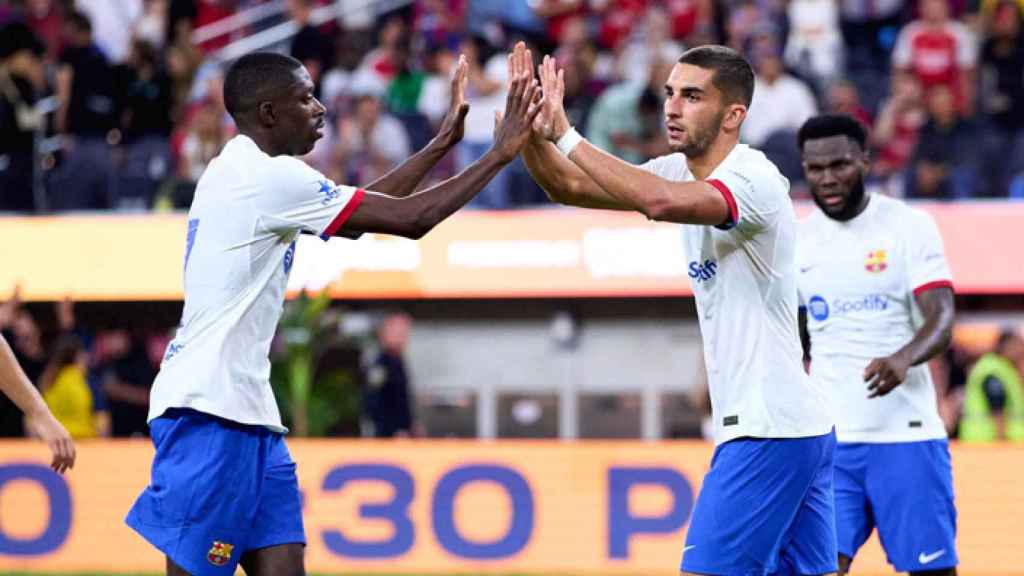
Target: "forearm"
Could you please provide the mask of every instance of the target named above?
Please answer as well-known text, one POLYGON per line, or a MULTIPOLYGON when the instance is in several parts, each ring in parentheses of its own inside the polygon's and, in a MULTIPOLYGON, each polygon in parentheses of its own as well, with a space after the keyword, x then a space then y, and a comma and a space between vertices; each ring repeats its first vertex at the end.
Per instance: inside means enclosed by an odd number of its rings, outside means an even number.
POLYGON ((711 185, 701 181, 681 182, 670 182, 643 169, 623 161, 583 140, 573 150, 568 158, 575 164, 615 201, 627 209, 638 211, 651 220, 713 225, 722 224, 728 217, 728 209, 720 194, 711 185))
POLYGON ((501 158, 493 149, 459 174, 429 188, 403 198, 394 198, 372 190, 367 191, 362 202, 342 229, 349 232, 387 233, 417 239, 423 236, 439 223, 470 201, 510 160, 501 158))
POLYGON ((403 198, 413 194, 428 174, 446 154, 451 149, 440 142, 436 136, 421 150, 400 164, 380 178, 368 184, 364 188, 399 198, 403 198))
POLYGON ((917 332, 910 342, 900 349, 897 353, 909 359, 909 365, 915 365, 922 364, 941 354, 950 346, 952 322, 944 326, 939 318, 933 318, 926 321, 917 332))
POLYGON ((605 196, 594 181, 576 165, 558 151, 554 144, 538 138, 533 137, 521 153, 524 163, 532 177, 545 191, 551 200, 558 203, 589 208, 622 209, 620 205, 600 196, 605 196))
POLYGON ((912 365, 921 364, 944 352, 950 344, 955 313, 955 300, 952 288, 940 287, 922 291, 914 295, 915 302, 920 311, 924 321, 911 340, 897 352, 912 365))
POLYGON ((46 410, 46 405, 42 398, 18 364, 6 340, 0 337, 0 389, 25 415, 34 415, 46 410))
POLYGON ((418 215, 417 219, 424 234, 469 202, 510 162, 501 157, 492 149, 461 173, 408 198, 412 210, 418 215))

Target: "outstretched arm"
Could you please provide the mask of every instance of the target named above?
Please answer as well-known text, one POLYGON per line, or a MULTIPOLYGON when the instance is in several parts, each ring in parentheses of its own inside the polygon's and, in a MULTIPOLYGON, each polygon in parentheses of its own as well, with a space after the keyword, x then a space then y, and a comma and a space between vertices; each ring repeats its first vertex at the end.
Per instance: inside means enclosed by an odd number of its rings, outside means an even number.
MULTIPOLYGON (((623 161, 582 140, 572 149, 567 158, 603 192, 598 194, 589 184, 582 186, 583 196, 591 201, 614 207, 641 212, 651 220, 708 225, 719 225, 730 219, 730 208, 723 194, 712 184, 704 181, 674 182, 659 177, 641 168, 623 161)), ((554 103, 548 101, 551 114, 544 117, 546 124, 539 130, 550 144, 557 142, 571 130, 567 116, 560 102, 554 103)), ((556 95, 564 93, 564 81, 561 71, 556 71, 554 60, 547 56, 541 66, 541 81, 547 95, 549 91, 556 95)), ((557 154, 563 153, 556 149, 557 154)))
POLYGON ((514 77, 506 102, 506 113, 496 129, 494 145, 482 158, 457 175, 430 188, 403 198, 396 198, 374 191, 367 191, 362 201, 337 235, 349 232, 372 232, 393 234, 411 238, 420 238, 435 226, 467 203, 507 164, 519 153, 529 136, 531 125, 543 105, 539 86, 534 82, 531 74, 525 73, 514 77))
POLYGON ((464 131, 464 121, 470 105, 465 101, 465 90, 467 79, 467 64, 465 56, 460 56, 456 70, 451 81, 451 96, 450 105, 437 134, 424 148, 375 181, 367 184, 365 188, 394 197, 406 197, 412 194, 428 174, 453 147, 461 141, 464 131))
POLYGON ((62 473, 69 468, 73 467, 75 459, 75 450, 70 436, 64 427, 56 420, 35 388, 17 363, 12 351, 4 338, 0 335, 0 390, 17 405, 27 417, 28 421, 34 432, 48 444, 53 456, 51 467, 56 471, 62 473))
MULTIPOLYGON (((558 83, 545 78, 542 73, 541 80, 545 104, 534 124, 531 137, 522 151, 524 163, 533 178, 545 191, 551 200, 558 203, 580 207, 625 210, 631 209, 606 193, 585 173, 571 161, 559 152, 556 146, 544 138, 544 130, 551 125, 555 114, 564 112, 564 82, 558 83)), ((509 62, 509 79, 527 70, 532 74, 532 60, 527 57, 528 53, 523 42, 519 42, 515 46, 509 62)), ((551 58, 546 55, 545 63, 551 58)))

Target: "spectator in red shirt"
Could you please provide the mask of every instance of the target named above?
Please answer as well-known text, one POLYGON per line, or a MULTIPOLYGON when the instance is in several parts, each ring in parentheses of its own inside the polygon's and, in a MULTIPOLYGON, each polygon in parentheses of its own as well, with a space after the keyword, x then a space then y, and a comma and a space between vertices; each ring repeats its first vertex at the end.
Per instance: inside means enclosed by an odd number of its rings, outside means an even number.
POLYGON ((25 6, 25 21, 46 46, 46 60, 51 63, 55 63, 58 59, 63 47, 63 12, 60 5, 53 0, 29 0, 25 6))
POLYGON ((844 114, 854 117, 863 124, 868 131, 872 125, 872 120, 868 111, 862 106, 857 88, 853 83, 847 80, 840 80, 835 82, 829 87, 827 100, 829 111, 834 114, 844 114))
POLYGON ((920 0, 919 7, 921 18, 908 24, 900 33, 893 56, 894 67, 899 71, 914 74, 927 92, 936 86, 946 86, 953 93, 958 110, 965 115, 973 115, 974 103, 974 80, 978 54, 977 40, 972 32, 963 24, 950 18, 950 11, 947 0, 920 0))
POLYGON ((686 41, 689 36, 703 26, 709 26, 713 8, 712 0, 667 0, 662 2, 664 9, 668 12, 671 23, 672 37, 680 41, 686 41))
POLYGON ((927 120, 927 113, 922 102, 923 94, 919 83, 913 76, 900 74, 893 77, 890 96, 882 106, 871 134, 872 143, 877 149, 877 158, 872 167, 873 173, 878 177, 887 178, 903 170, 906 166, 916 146, 919 131, 927 120))
POLYGON ((550 40, 556 43, 561 43, 564 30, 569 23, 575 19, 585 17, 588 11, 588 6, 586 0, 528 0, 528 3, 537 16, 547 21, 547 33, 550 40))

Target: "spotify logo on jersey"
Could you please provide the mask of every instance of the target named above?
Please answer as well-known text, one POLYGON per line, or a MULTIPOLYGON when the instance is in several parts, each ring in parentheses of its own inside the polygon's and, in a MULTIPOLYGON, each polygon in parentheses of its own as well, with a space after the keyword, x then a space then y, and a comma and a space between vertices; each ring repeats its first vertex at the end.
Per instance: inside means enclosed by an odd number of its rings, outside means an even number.
POLYGON ((823 321, 829 317, 829 306, 826 300, 820 296, 814 295, 808 302, 807 308, 811 317, 818 321, 823 321))

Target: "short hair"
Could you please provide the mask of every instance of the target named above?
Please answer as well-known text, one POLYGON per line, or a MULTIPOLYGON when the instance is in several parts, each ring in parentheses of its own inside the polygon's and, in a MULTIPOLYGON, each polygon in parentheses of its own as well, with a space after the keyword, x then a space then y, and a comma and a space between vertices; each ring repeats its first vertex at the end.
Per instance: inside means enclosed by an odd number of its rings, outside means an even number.
POLYGON ((294 82, 294 71, 302 67, 302 62, 289 56, 271 52, 256 52, 242 56, 231 64, 225 76, 223 91, 225 107, 237 123, 240 115, 244 114, 261 102, 284 90, 294 82))
POLYGON ((754 72, 748 61, 733 49, 720 45, 706 45, 688 49, 679 59, 678 63, 691 65, 704 69, 713 70, 712 83, 722 94, 724 99, 727 103, 737 103, 749 107, 751 103, 754 90, 754 72))
POLYGON ((802 151, 806 141, 837 136, 845 136, 853 140, 860 146, 861 150, 866 150, 867 132, 862 124, 850 115, 842 114, 825 114, 812 117, 806 121, 798 131, 799 148, 802 151))

